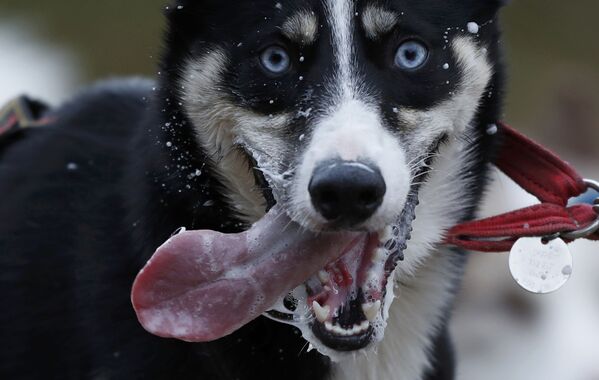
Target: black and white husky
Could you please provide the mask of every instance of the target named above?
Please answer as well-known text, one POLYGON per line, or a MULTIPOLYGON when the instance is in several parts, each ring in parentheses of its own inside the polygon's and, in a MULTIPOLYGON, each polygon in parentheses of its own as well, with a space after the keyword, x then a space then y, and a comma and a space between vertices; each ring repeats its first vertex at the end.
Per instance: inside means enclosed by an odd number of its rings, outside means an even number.
POLYGON ((3 310, 0 314, 0 377, 10 379, 197 379, 360 379, 445 380, 454 378, 453 353, 447 327, 453 301, 465 263, 464 253, 440 245, 445 231, 458 222, 471 218, 483 191, 488 165, 498 139, 493 126, 500 118, 503 77, 497 17, 500 0, 281 0, 277 1, 181 0, 167 8, 169 27, 157 83, 139 80, 111 82, 92 88, 73 101, 44 115, 53 121, 45 127, 23 131, 0 144, 0 295, 3 310), (327 297, 311 304, 314 327, 304 337, 326 355, 306 350, 307 342, 296 329, 261 317, 229 336, 211 343, 195 344, 157 338, 140 328, 128 298, 134 277, 155 250, 180 226, 226 232, 240 232, 263 217, 275 203, 303 228, 321 233, 350 230, 385 233, 414 198, 415 188, 419 197, 409 243, 397 268, 385 268, 387 296, 374 302, 359 288, 350 297, 327 297), (384 339, 367 327, 384 318, 384 339))

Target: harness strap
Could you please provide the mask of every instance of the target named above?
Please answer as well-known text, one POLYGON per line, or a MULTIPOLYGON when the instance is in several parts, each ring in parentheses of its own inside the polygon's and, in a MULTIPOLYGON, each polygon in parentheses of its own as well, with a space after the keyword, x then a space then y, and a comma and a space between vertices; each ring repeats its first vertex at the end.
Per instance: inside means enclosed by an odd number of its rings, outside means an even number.
POLYGON ((45 104, 38 101, 32 100, 25 96, 21 96, 12 100, 0 109, 0 139, 24 129, 42 126, 51 122, 50 118, 43 116, 50 108, 45 104))
POLYGON ((447 234, 445 243, 471 250, 485 252, 500 252, 509 251, 518 239, 524 237, 543 237, 548 239, 560 237, 567 241, 572 241, 582 237, 599 241, 599 199, 595 201, 596 205, 581 204, 568 207, 569 200, 584 193, 590 188, 599 190, 599 183, 583 179, 572 167, 545 148, 506 125, 500 125, 505 139, 495 163, 498 168, 511 178, 524 189, 539 199, 541 204, 493 217, 461 224, 454 227, 447 234))
POLYGON ((497 167, 527 191, 538 198, 540 202, 566 206, 570 198, 575 197, 587 191, 587 186, 581 177, 571 166, 547 149, 506 125, 502 125, 505 142, 495 163, 497 167))

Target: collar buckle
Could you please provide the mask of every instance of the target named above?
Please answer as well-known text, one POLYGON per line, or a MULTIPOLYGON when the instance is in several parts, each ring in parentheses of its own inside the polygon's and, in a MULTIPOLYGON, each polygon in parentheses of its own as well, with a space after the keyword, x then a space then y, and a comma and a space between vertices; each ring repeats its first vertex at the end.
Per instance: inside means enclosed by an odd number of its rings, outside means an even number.
MULTIPOLYGON (((560 237, 569 240, 576 240, 581 238, 585 238, 593 234, 599 230, 599 197, 595 199, 593 209, 597 213, 597 217, 595 221, 586 227, 570 232, 560 233, 560 237)), ((594 180, 588 179, 583 180, 588 189, 599 191, 599 182, 594 180)))

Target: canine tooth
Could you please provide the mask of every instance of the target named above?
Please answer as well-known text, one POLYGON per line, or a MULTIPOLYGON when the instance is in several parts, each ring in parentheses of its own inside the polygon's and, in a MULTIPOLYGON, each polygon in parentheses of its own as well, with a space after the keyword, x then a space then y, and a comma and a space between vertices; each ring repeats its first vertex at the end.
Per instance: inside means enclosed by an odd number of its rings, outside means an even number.
POLYGON ((313 304, 312 304, 314 312, 316 317, 321 323, 325 323, 328 318, 330 311, 330 306, 321 306, 317 301, 313 301, 313 304))
POLYGON ((368 321, 374 321, 377 317, 379 313, 381 306, 381 302, 382 301, 378 300, 376 302, 372 303, 364 303, 362 306, 363 311, 368 321))
POLYGON ((321 283, 326 284, 330 281, 330 277, 329 273, 323 270, 322 270, 318 272, 318 276, 321 282, 321 283))

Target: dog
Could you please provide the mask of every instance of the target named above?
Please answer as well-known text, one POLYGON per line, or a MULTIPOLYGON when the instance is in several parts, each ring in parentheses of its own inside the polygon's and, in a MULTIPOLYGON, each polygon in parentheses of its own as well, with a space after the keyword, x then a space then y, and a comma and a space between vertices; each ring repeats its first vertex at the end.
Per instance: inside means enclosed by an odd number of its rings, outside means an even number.
POLYGON ((252 379, 256 378, 449 380, 455 377, 454 355, 447 324, 466 261, 465 253, 441 245, 445 230, 472 217, 486 185, 488 166, 501 139, 495 126, 501 116, 504 74, 497 17, 502 0, 389 0, 251 1, 180 0, 166 8, 168 26, 162 62, 156 81, 137 79, 110 81, 94 86, 58 108, 42 111, 43 127, 23 129, 2 139, 0 147, 0 291, 2 295, 0 373, 3 378, 178 379, 252 379), (414 212, 397 227, 406 232, 407 247, 383 258, 374 271, 383 287, 369 290, 358 278, 360 268, 349 269, 355 287, 324 290, 326 296, 308 304, 309 326, 299 330, 261 316, 232 334, 212 342, 192 343, 155 337, 142 329, 130 304, 132 281, 154 252, 178 227, 238 234, 263 218, 274 205, 302 229, 323 235, 355 230, 384 237, 406 209, 414 212))

